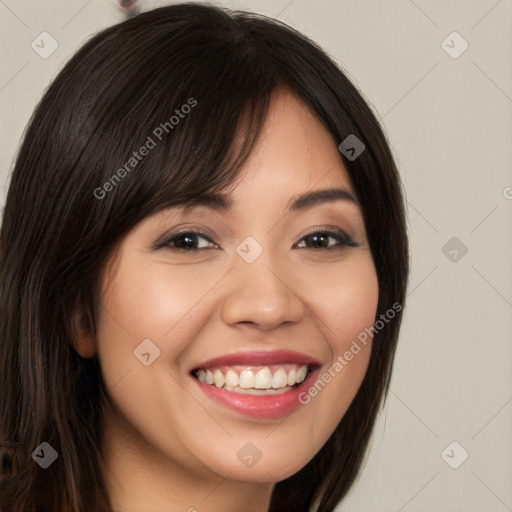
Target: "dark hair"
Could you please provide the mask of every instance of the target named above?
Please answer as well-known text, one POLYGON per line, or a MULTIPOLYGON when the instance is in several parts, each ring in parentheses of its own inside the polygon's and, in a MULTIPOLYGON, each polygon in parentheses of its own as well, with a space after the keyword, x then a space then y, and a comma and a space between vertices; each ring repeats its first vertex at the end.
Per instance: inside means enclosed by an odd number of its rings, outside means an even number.
MULTIPOLYGON (((378 318, 396 303, 404 306, 408 273, 408 241, 400 179, 385 137, 373 113, 351 82, 317 45, 286 25, 256 14, 230 11, 196 3, 167 6, 136 16, 95 35, 68 62, 45 93, 33 115, 18 154, 6 201, 0 243, 0 444, 10 442, 18 456, 18 476, 0 483, 0 507, 5 511, 65 510, 106 512, 111 509, 100 472, 99 429, 101 395, 105 392, 97 358, 81 359, 73 348, 75 331, 72 312, 81 307, 94 330, 102 272, 119 243, 138 222, 163 208, 183 203, 203 193, 223 190, 232 183, 255 145, 267 114, 271 93, 280 86, 288 87, 307 105, 339 143, 352 133, 365 144, 365 151, 355 160, 342 157, 362 211, 379 284, 378 318), (59 452, 59 462, 42 472, 29 455, 44 440, 59 452), (161 127, 162 141, 134 166, 124 165, 131 156, 161 127)), ((394 319, 375 334, 368 370, 358 393, 337 428, 318 454, 299 472, 275 486, 270 511, 332 511, 351 486, 358 474, 380 406, 387 392, 402 315, 401 307, 394 319)))

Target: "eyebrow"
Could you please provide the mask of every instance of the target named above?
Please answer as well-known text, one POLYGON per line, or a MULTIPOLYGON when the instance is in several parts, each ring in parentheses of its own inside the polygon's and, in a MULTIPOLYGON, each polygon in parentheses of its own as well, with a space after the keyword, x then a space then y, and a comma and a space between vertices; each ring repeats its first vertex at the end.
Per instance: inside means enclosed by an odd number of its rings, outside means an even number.
POLYGON ((304 194, 292 200, 288 203, 287 211, 295 211, 304 210, 316 205, 328 202, 333 202, 341 200, 350 202, 357 205, 358 203, 354 195, 346 189, 335 188, 333 189, 328 189, 316 191, 304 194))
MULTIPOLYGON (((335 202, 340 200, 349 202, 358 205, 358 202, 353 194, 346 189, 334 188, 305 193, 297 197, 291 199, 287 204, 286 211, 302 211, 323 203, 335 202)), ((234 202, 232 198, 224 194, 214 193, 207 193, 196 197, 177 206, 182 208, 184 213, 188 213, 194 208, 200 206, 204 206, 216 211, 225 211, 229 209, 233 206, 234 202)))

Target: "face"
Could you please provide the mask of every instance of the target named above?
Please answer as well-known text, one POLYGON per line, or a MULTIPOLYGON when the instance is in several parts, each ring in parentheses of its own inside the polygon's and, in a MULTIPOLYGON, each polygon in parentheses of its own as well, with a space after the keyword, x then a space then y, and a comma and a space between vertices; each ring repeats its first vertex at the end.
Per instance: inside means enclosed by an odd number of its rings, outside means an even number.
POLYGON ((277 482, 297 472, 317 453, 339 423, 358 390, 366 370, 371 350, 371 338, 355 352, 353 341, 367 328, 373 326, 378 300, 378 282, 365 231, 363 218, 333 137, 293 94, 283 90, 275 92, 264 132, 255 151, 226 196, 232 203, 223 208, 219 201, 196 205, 187 212, 180 208, 167 209, 140 222, 124 239, 114 265, 107 266, 95 344, 111 405, 107 411, 106 428, 115 428, 127 448, 152 459, 153 464, 176 468, 197 476, 219 475, 243 482, 277 482), (328 196, 315 192, 337 189, 328 196))

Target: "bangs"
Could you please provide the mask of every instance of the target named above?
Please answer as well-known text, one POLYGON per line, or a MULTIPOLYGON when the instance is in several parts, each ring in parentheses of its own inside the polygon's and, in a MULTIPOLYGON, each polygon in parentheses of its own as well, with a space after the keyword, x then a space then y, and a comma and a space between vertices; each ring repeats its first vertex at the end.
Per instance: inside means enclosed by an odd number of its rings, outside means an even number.
MULTIPOLYGON (((139 28, 135 37, 131 33, 129 21, 120 26, 124 37, 117 37, 114 44, 122 45, 126 60, 132 64, 119 69, 114 85, 101 96, 88 115, 88 150, 91 154, 86 171, 95 176, 95 204, 93 210, 100 209, 94 217, 105 218, 105 207, 113 217, 128 217, 133 223, 161 209, 186 202, 204 193, 223 190, 232 182, 251 153, 266 119, 272 92, 280 82, 275 68, 270 60, 253 45, 250 36, 233 30, 233 20, 220 14, 218 21, 226 23, 226 30, 211 31, 211 25, 187 32, 154 31, 148 22, 143 31, 139 28), (93 148, 103 146, 105 137, 111 142, 112 152, 100 155, 93 148), (115 83, 131 85, 116 88, 115 83)), ((110 73, 108 60, 94 70, 97 80, 105 82, 105 74, 110 73)), ((94 87, 94 78, 89 77, 89 86, 94 87)), ((108 48, 108 53, 115 54, 117 49, 108 48)))

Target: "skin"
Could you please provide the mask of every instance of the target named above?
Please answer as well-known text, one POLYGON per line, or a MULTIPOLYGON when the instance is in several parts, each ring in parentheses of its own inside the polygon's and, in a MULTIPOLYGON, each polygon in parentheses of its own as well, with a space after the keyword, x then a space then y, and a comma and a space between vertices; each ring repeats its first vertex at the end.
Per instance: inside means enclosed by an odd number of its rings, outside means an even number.
POLYGON ((103 418, 104 476, 115 510, 122 511, 266 511, 274 484, 298 471, 317 453, 341 420, 362 382, 370 356, 371 340, 318 395, 282 419, 252 419, 209 400, 189 372, 207 359, 241 351, 287 349, 304 353, 322 362, 322 375, 364 329, 373 325, 378 301, 378 283, 359 205, 345 200, 327 201, 302 211, 285 212, 288 201, 307 192, 332 188, 352 189, 334 139, 313 114, 291 93, 283 88, 274 93, 266 126, 254 153, 229 191, 234 203, 228 211, 216 211, 200 205, 185 216, 179 208, 162 211, 142 221, 124 238, 115 262, 106 269, 95 340, 83 328, 78 348, 84 357, 98 353, 109 399, 103 418), (164 234, 193 227, 213 239, 194 238, 196 246, 209 248, 186 252, 166 247, 155 250, 153 246, 164 234), (307 235, 328 229, 342 230, 361 245, 357 247, 342 246, 335 238, 327 238, 332 249, 318 248, 307 235), (161 354, 150 366, 143 366, 132 352, 145 339, 151 339, 161 354), (249 235, 263 247, 263 253, 249 265, 234 250, 249 235), (238 451, 249 441, 263 454, 258 463, 248 469, 237 457, 238 451))

